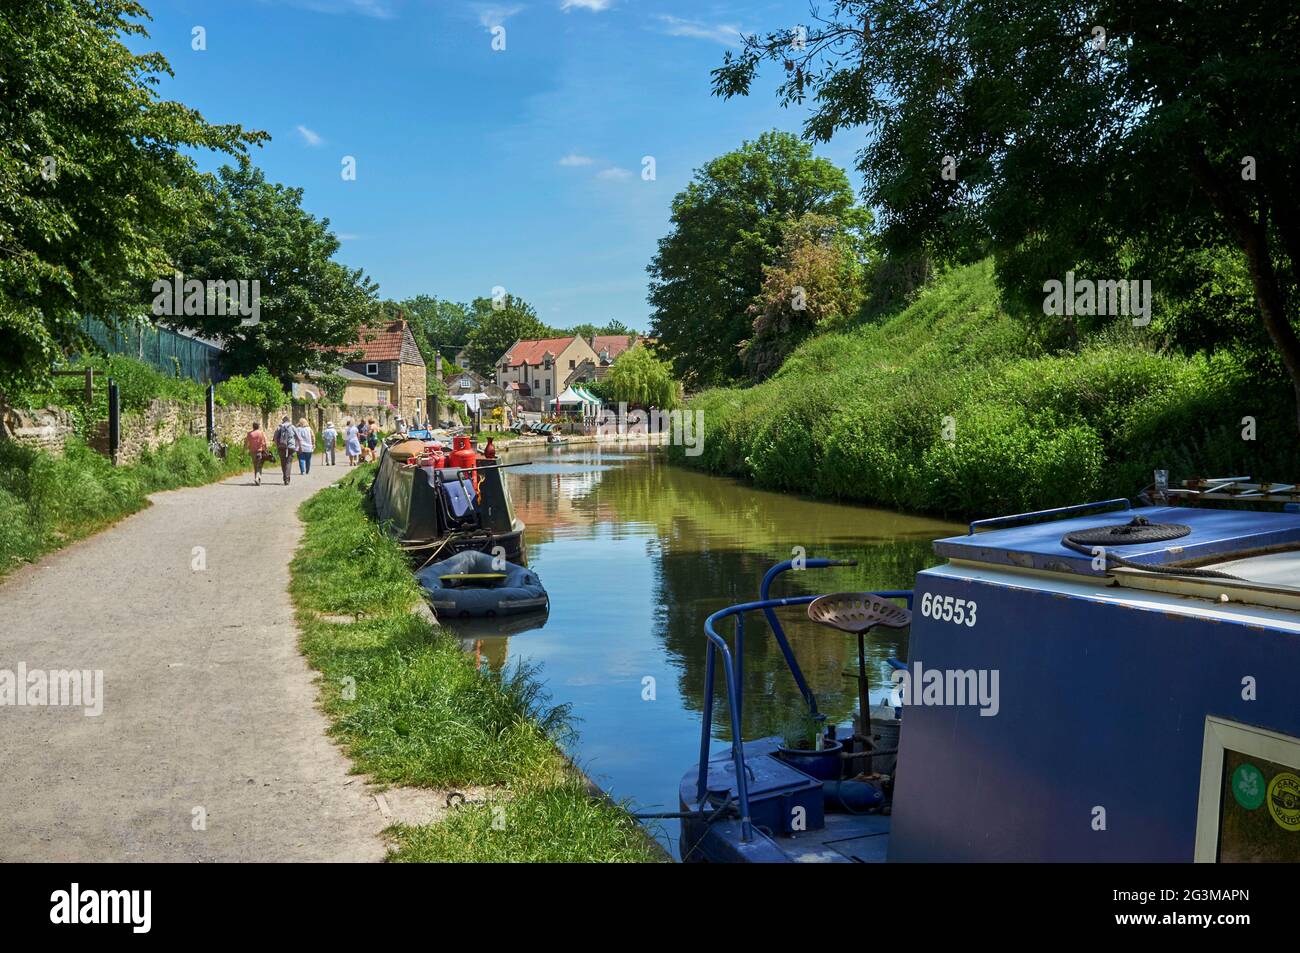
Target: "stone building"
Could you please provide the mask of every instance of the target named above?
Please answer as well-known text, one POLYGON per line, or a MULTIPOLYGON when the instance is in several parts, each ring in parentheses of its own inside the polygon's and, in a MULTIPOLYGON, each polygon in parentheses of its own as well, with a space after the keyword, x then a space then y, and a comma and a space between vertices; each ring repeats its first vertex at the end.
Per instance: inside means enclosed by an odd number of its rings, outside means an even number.
POLYGON ((357 342, 350 350, 361 351, 360 357, 343 365, 346 369, 373 381, 387 385, 391 395, 387 398, 397 409, 397 413, 408 422, 425 419, 427 407, 427 368, 407 321, 398 319, 381 326, 362 328, 357 342))
POLYGON ((545 412, 573 378, 578 367, 585 361, 595 362, 599 359, 589 343, 579 335, 567 337, 518 341, 497 360, 495 373, 497 387, 518 392, 521 409, 545 412))

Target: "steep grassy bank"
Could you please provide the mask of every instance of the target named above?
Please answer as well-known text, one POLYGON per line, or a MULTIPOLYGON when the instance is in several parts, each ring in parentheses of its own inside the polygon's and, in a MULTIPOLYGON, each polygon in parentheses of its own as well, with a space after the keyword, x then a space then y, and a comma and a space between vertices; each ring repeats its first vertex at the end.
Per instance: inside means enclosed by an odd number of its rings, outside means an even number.
POLYGON ((1173 480, 1201 474, 1251 474, 1276 479, 1295 478, 1297 453, 1290 397, 1285 387, 1263 385, 1231 354, 1188 356, 1154 350, 1148 329, 1118 328, 1086 341, 1076 352, 1045 355, 1024 324, 1000 310, 989 262, 956 270, 935 282, 910 307, 881 325, 817 336, 800 347, 771 379, 749 389, 714 389, 698 394, 691 407, 704 412, 704 452, 694 459, 670 450, 678 462, 749 479, 764 487, 942 514, 978 516, 1079 502, 1111 495, 1131 496, 1150 482, 1153 468, 1168 468, 1173 480), (1255 417, 1256 440, 1243 440, 1243 417, 1255 417))
POLYGON ((403 555, 366 515, 361 485, 375 469, 370 465, 349 474, 338 487, 323 489, 299 508, 306 532, 292 566, 292 587, 305 657, 321 674, 321 705, 333 723, 332 731, 358 769, 378 782, 446 789, 488 785, 494 792, 486 803, 461 807, 441 822, 420 826, 393 826, 390 859, 398 861, 650 861, 662 859, 655 845, 623 810, 589 797, 582 780, 560 753, 556 741, 567 729, 567 710, 549 706, 532 672, 517 668, 500 675, 478 670, 452 637, 412 612, 421 596, 403 555))
POLYGON ((78 539, 86 537, 145 507, 149 493, 208 483, 252 468, 244 447, 230 447, 225 462, 213 457, 205 440, 187 437, 147 455, 138 463, 117 468, 76 438, 69 439, 63 458, 13 442, 0 442, 0 575, 78 539))

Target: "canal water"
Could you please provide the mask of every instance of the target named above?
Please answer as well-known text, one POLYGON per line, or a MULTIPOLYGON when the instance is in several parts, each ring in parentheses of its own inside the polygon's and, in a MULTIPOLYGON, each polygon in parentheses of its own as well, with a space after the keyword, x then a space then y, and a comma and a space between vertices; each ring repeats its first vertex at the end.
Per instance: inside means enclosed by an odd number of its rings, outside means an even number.
MULTIPOLYGON (((506 463, 531 462, 507 471, 516 513, 525 521, 529 562, 550 593, 551 607, 545 619, 447 621, 484 666, 535 664, 555 703, 570 704, 577 731, 569 752, 598 784, 635 811, 677 811, 679 780, 698 756, 705 664, 704 618, 729 604, 756 599, 765 569, 803 549, 808 556, 859 560, 856 567, 787 572, 773 588, 773 596, 866 589, 911 588, 917 570, 935 564, 931 540, 964 531, 962 526, 932 519, 772 493, 668 464, 659 451, 612 451, 594 447, 519 449, 503 455, 506 463)), ((824 712, 836 723, 848 723, 856 709, 856 682, 842 674, 856 668, 856 638, 810 623, 802 606, 779 611, 795 654, 824 712)), ((802 710, 798 691, 761 616, 753 615, 746 628, 744 737, 780 734, 802 710)), ((906 632, 872 636, 868 648, 872 701, 888 695, 887 657, 906 653, 906 632)), ((720 671, 712 734, 717 742, 730 737, 720 671)), ((654 835, 675 853, 678 821, 649 821, 654 835)))

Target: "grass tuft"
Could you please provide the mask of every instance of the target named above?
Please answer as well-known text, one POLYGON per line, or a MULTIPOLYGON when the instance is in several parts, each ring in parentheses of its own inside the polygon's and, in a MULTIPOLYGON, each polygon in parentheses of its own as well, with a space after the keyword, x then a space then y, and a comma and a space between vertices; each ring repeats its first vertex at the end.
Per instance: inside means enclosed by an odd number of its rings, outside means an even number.
POLYGON ((555 786, 530 788, 508 799, 491 800, 458 808, 440 823, 420 826, 394 825, 388 832, 395 845, 389 859, 398 862, 530 862, 553 863, 578 862, 643 862, 658 859, 648 852, 644 834, 630 827, 621 808, 591 797, 581 781, 570 779, 555 786))

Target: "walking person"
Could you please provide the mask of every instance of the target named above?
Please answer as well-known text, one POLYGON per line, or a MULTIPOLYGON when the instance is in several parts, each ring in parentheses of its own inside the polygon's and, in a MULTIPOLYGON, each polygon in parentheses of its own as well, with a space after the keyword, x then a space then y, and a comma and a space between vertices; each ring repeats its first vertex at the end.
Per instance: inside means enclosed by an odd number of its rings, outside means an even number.
POLYGON ((280 461, 284 485, 290 485, 292 457, 297 448, 297 433, 286 414, 274 433, 273 438, 280 461))
POLYGON ((347 420, 344 433, 345 441, 345 453, 347 457, 349 466, 356 466, 361 453, 361 446, 359 428, 353 425, 352 420, 347 420))
POLYGON ((245 439, 245 444, 249 452, 253 467, 254 477, 254 485, 261 485, 261 477, 264 462, 268 456, 268 444, 265 433, 260 429, 260 423, 255 421, 245 439))
POLYGON ((370 419, 369 424, 367 438, 367 445, 369 452, 369 460, 377 460, 376 451, 379 440, 377 425, 375 419, 370 419))
POLYGON ((335 457, 338 435, 338 433, 333 422, 328 421, 322 435, 322 448, 323 458, 326 465, 331 466, 335 465, 335 457))
POLYGON ((305 418, 300 418, 295 433, 297 440, 297 449, 300 475, 307 475, 310 471, 311 463, 315 447, 315 436, 305 418))
POLYGON ((359 455, 358 462, 364 462, 368 459, 367 444, 369 433, 369 424, 365 418, 361 418, 357 426, 357 430, 359 442, 361 449, 359 455))

